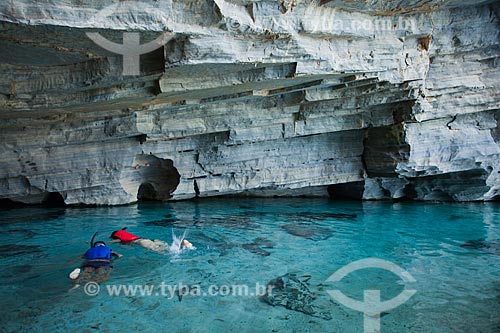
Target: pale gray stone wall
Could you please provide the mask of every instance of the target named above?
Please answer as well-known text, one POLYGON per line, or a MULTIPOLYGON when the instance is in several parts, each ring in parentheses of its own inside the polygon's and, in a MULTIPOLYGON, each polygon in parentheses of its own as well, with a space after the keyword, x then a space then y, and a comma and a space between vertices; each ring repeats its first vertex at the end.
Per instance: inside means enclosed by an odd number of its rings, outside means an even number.
POLYGON ((50 193, 60 193, 67 204, 121 204, 135 202, 141 184, 150 184, 153 198, 172 200, 230 194, 263 196, 302 195, 311 196, 353 194, 360 199, 396 199, 477 201, 498 199, 500 192, 500 136, 499 5, 494 1, 417 1, 410 1, 402 8, 397 1, 369 2, 319 1, 143 1, 151 10, 138 11, 125 8, 125 12, 104 20, 95 18, 111 1, 20 0, 0 3, 0 197, 27 203, 43 202, 50 193), (122 57, 94 45, 84 32, 95 31, 120 44, 124 30, 139 32, 143 41, 155 39, 162 30, 176 35, 162 48, 141 57, 140 76, 122 76, 122 57))

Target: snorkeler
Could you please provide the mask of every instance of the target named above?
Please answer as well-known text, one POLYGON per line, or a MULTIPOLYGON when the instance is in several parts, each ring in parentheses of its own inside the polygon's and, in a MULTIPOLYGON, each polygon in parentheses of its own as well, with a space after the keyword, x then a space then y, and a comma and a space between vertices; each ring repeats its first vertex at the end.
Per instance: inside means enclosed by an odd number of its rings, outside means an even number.
POLYGON ((76 284, 80 284, 84 282, 93 281, 98 283, 102 283, 109 279, 112 268, 111 261, 116 258, 120 258, 122 255, 113 251, 102 241, 93 242, 98 232, 96 232, 93 236, 90 243, 91 247, 85 253, 81 258, 85 259, 85 261, 81 267, 75 269, 69 274, 69 278, 75 281, 76 284))
MULTIPOLYGON (((114 239, 110 242, 135 243, 147 249, 157 252, 162 252, 170 248, 167 242, 159 240, 154 240, 142 238, 127 231, 125 226, 125 228, 113 232, 110 237, 110 238, 114 239)), ((185 239, 181 239, 178 245, 179 249, 185 248, 190 249, 194 249, 194 247, 189 241, 185 239)), ((176 240, 176 237, 173 238, 176 240)))

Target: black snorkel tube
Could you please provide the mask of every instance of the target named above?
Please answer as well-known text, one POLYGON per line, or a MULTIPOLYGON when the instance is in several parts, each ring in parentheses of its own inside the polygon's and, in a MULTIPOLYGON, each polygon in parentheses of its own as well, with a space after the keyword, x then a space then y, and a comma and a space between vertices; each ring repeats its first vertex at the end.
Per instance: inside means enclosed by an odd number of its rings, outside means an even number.
POLYGON ((95 232, 91 239, 90 243, 91 247, 94 247, 95 245, 94 240, 98 233, 99 232, 95 232))

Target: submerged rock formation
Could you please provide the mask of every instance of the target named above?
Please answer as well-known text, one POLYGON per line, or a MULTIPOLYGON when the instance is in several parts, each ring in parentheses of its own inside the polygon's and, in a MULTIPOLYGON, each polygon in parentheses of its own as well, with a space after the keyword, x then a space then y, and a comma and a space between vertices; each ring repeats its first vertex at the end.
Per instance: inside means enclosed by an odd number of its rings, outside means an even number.
POLYGON ((123 204, 141 199, 164 200, 231 194, 260 195, 327 195, 365 199, 455 200, 459 201, 492 200, 500 198, 500 137, 499 4, 495 1, 436 1, 408 1, 407 6, 398 1, 285 1, 199 0, 189 1, 151 0, 136 2, 56 0, 44 1, 21 0, 0 3, 0 141, 0 198, 27 203, 40 203, 57 194, 68 204, 123 204), (113 42, 128 44, 151 41, 164 32, 166 37, 156 50, 140 56, 140 75, 124 75, 123 68, 131 70, 134 57, 123 57, 98 46, 85 33, 96 32, 113 42))
POLYGON ((316 304, 315 301, 317 297, 315 293, 310 289, 308 281, 311 276, 304 276, 300 277, 293 273, 288 273, 271 280, 266 286, 266 292, 260 299, 264 302, 273 306, 282 306, 288 309, 300 312, 316 317, 327 320, 331 320, 332 318, 330 314, 320 305, 321 303, 316 304))

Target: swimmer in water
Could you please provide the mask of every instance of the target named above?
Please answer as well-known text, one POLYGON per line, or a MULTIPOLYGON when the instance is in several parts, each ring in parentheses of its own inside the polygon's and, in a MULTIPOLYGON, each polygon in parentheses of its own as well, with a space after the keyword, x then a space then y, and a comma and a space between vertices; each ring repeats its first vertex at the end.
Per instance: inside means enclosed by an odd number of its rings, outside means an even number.
POLYGON ((75 284, 82 284, 91 281, 99 283, 102 283, 106 281, 110 278, 110 274, 113 268, 111 264, 113 260, 121 257, 122 255, 113 251, 102 241, 93 242, 98 232, 96 232, 91 239, 91 246, 81 258, 85 260, 82 266, 73 270, 69 275, 70 279, 74 280, 75 284))
MULTIPOLYGON (((147 249, 157 252, 163 252, 169 249, 169 246, 167 242, 159 240, 154 240, 143 238, 126 231, 126 227, 124 228, 113 232, 110 237, 110 238, 114 239, 110 242, 135 243, 147 249)), ((187 248, 188 249, 194 249, 194 247, 188 240, 182 239, 179 245, 179 249, 187 248)))

